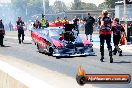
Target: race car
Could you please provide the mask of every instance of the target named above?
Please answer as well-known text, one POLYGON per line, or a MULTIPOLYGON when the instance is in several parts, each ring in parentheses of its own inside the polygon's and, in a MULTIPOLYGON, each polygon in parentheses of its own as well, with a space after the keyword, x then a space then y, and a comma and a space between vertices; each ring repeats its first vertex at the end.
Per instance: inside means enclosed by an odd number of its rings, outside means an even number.
POLYGON ((93 50, 93 44, 88 40, 87 39, 85 34, 78 34, 75 29, 73 25, 72 24, 68 24, 64 27, 51 27, 43 29, 35 29, 31 31, 31 35, 34 42, 37 46, 39 52, 44 53, 48 53, 48 54, 56 57, 67 56, 76 56, 91 55, 95 55, 95 52, 93 50))

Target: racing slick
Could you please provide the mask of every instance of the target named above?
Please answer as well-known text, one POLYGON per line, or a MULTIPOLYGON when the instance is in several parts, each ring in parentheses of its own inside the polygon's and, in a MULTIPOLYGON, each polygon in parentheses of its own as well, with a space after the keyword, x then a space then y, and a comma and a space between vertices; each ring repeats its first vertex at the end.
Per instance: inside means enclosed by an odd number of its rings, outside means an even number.
POLYGON ((100 32, 99 30, 100 34, 100 37, 99 35, 100 39, 100 47, 101 57, 100 61, 103 62, 104 58, 104 43, 106 39, 107 46, 109 53, 110 59, 110 63, 113 63, 112 52, 111 39, 111 24, 112 22, 110 17, 108 17, 108 11, 107 10, 103 10, 102 12, 103 18, 102 16, 101 21, 100 32))
POLYGON ((0 46, 3 47, 4 47, 3 43, 3 39, 5 34, 4 26, 1 18, 0 23, 0 46))
POLYGON ((23 44, 24 38, 25 34, 24 36, 24 30, 23 26, 25 25, 21 18, 22 17, 18 17, 18 21, 16 22, 17 24, 18 36, 19 43, 20 45, 22 41, 23 44), (21 38, 22 35, 22 40, 21 38))
POLYGON ((119 19, 117 18, 116 17, 113 21, 112 29, 113 33, 113 40, 115 48, 114 47, 113 53, 115 56, 118 50, 119 56, 122 56, 122 51, 119 47, 118 45, 120 41, 121 37, 121 34, 126 31, 125 30, 122 26, 123 25, 119 24, 119 19))

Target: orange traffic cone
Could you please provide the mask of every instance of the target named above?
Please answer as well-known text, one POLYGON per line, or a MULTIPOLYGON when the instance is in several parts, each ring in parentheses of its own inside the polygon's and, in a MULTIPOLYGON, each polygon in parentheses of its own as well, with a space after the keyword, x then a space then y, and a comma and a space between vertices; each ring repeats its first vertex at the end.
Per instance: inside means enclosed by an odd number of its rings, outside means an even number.
POLYGON ((121 35, 120 44, 122 45, 126 45, 126 40, 127 42, 125 34, 123 34, 121 35))

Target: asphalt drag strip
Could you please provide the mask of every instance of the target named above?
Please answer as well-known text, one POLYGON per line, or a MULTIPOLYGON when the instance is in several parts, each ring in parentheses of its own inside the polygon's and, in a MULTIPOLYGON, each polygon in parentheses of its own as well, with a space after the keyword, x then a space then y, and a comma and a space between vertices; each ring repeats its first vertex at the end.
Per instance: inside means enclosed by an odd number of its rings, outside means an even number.
MULTIPOLYGON (((9 58, 8 57, 10 57, 14 59, 23 61, 23 63, 28 63, 26 66, 28 67, 28 66, 30 67, 28 64, 30 63, 31 64, 36 65, 42 68, 46 68, 54 72, 57 72, 71 78, 75 81, 76 81, 75 78, 77 72, 77 68, 81 65, 85 70, 86 68, 86 72, 90 74, 109 74, 107 73, 114 74, 128 74, 132 75, 132 61, 131 56, 125 56, 119 57, 118 55, 114 56, 113 55, 114 61, 114 63, 109 63, 109 58, 108 51, 109 50, 105 49, 105 62, 100 62, 100 56, 99 47, 94 47, 94 50, 97 55, 97 56, 78 57, 70 58, 65 58, 57 59, 54 57, 43 54, 36 52, 38 51, 36 47, 32 42, 31 40, 27 40, 24 42, 31 43, 33 44, 18 44, 18 41, 16 36, 16 39, 5 38, 6 41, 4 41, 5 45, 9 46, 11 47, 7 47, 1 48, 0 46, 0 54, 3 56, 7 57, 6 59, 8 61, 10 60, 15 62, 17 62, 9 58)), ((92 85, 102 88, 131 88, 131 84, 122 84, 122 86, 115 84, 100 84, 96 85, 92 85)), ((127 51, 122 54, 124 55, 131 55, 132 53, 128 51, 127 51)), ((40 72, 36 69, 36 71, 30 72, 32 73, 36 73, 36 75, 38 75, 37 72, 40 72)), ((32 67, 31 65, 32 68, 36 68, 36 67, 32 67)), ((22 66, 21 66, 19 67, 24 67, 22 66)), ((44 74, 45 73, 41 74, 44 75, 44 74)), ((53 82, 56 83, 56 81, 53 82)), ((91 88, 89 87, 88 87, 86 88, 91 88)), ((22 62, 18 63, 19 64, 22 62)), ((80 86, 78 87, 80 88, 80 86)), ((70 88, 69 86, 68 88, 70 88)))

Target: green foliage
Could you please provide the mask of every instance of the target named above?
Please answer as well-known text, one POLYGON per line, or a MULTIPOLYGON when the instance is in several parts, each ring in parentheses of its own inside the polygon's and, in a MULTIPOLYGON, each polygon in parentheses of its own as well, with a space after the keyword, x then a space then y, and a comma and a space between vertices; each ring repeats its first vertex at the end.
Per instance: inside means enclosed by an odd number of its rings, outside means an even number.
MULTIPOLYGON (((35 14, 39 14, 43 13, 43 0, 11 0, 12 4, 13 9, 14 7, 14 11, 15 13, 14 14, 18 16, 21 16, 25 18, 30 17, 35 14)), ((45 0, 46 13, 47 12, 48 12, 50 6, 49 5, 49 0, 45 0)))
POLYGON ((113 3, 112 4, 113 0, 105 0, 106 4, 108 7, 108 8, 112 8, 111 7, 113 3))
POLYGON ((25 16, 26 14, 26 9, 28 1, 29 0, 11 0, 12 3, 12 7, 14 11, 14 15, 17 16, 25 16))
POLYGON ((67 11, 67 8, 64 2, 60 1, 55 1, 53 6, 55 13, 64 12, 66 9, 67 11))
POLYGON ((74 4, 73 2, 72 5, 71 9, 74 10, 80 10, 81 2, 80 0, 74 0, 74 4))
POLYGON ((99 4, 98 9, 108 9, 108 4, 107 6, 106 2, 99 4))
POLYGON ((91 3, 79 2, 77 3, 72 3, 72 5, 71 9, 74 10, 93 10, 97 9, 97 6, 95 4, 91 3))
POLYGON ((94 4, 93 3, 89 3, 81 2, 81 7, 80 5, 81 8, 79 9, 84 10, 93 10, 97 9, 97 6, 94 4))
POLYGON ((106 4, 107 6, 108 4, 108 8, 115 8, 115 2, 119 1, 123 1, 121 0, 105 0, 106 4))
POLYGON ((29 0, 28 4, 27 5, 28 12, 31 14, 37 14, 39 12, 43 12, 43 7, 42 0, 29 0))

